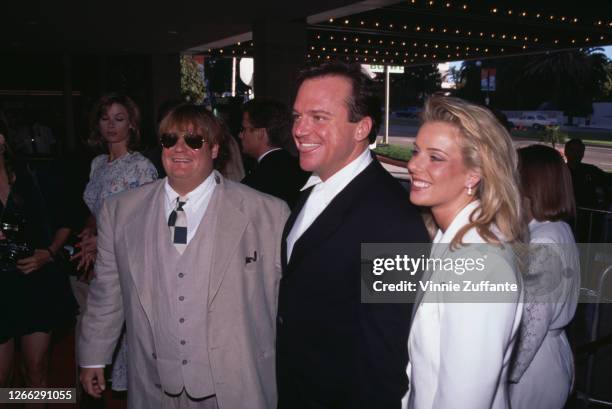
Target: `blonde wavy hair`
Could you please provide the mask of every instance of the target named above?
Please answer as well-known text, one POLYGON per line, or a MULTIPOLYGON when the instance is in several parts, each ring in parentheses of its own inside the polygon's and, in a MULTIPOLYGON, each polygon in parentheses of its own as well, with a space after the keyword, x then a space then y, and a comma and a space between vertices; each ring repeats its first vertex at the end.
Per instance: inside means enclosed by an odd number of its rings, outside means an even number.
POLYGON ((514 242, 522 241, 526 226, 523 218, 517 166, 517 155, 508 132, 488 109, 454 97, 432 96, 426 102, 421 117, 424 122, 442 122, 457 127, 460 136, 458 141, 466 168, 480 171, 480 180, 474 195, 480 201, 480 205, 470 214, 470 222, 458 231, 451 243, 452 247, 459 247, 466 232, 474 227, 487 243, 514 242), (502 234, 500 238, 493 230, 493 226, 502 234))

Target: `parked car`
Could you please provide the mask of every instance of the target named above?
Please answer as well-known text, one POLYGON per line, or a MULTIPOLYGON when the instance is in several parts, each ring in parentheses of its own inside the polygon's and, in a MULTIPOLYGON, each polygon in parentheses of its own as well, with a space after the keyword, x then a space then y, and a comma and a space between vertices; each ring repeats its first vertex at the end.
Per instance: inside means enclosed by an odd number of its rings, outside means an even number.
POLYGON ((410 107, 405 107, 407 108, 397 110, 392 113, 394 117, 399 118, 417 118, 422 109, 422 108, 414 106, 410 107))
POLYGON ((519 118, 513 118, 509 119, 509 121, 513 127, 520 128, 529 128, 540 129, 549 126, 555 126, 559 124, 557 118, 553 118, 547 117, 541 114, 529 114, 520 116, 519 118))

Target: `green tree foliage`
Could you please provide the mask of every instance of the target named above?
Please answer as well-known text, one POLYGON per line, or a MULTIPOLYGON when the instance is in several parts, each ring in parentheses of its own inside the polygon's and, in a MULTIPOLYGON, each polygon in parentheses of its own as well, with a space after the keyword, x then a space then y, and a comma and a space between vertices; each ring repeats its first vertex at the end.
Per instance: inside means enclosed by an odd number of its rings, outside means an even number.
POLYGON ((180 57, 181 77, 181 92, 186 101, 197 104, 202 103, 205 96, 205 85, 197 63, 190 55, 184 55, 180 57))
POLYGON ((537 79, 541 87, 546 90, 550 102, 564 111, 571 116, 586 116, 592 113, 592 101, 603 96, 606 77, 605 67, 609 61, 601 49, 582 49, 567 52, 553 53, 534 56, 529 59, 525 65, 522 78, 533 81, 537 79))
POLYGON ((592 102, 606 97, 606 81, 611 77, 607 68, 609 61, 601 49, 594 48, 497 59, 484 60, 481 67, 476 66, 475 62, 467 61, 461 67, 459 88, 455 94, 472 101, 482 103, 485 95, 480 89, 480 68, 497 68, 497 90, 490 93, 491 106, 500 109, 515 110, 555 109, 564 111, 568 116, 586 116, 592 113, 592 102))
POLYGON ((436 64, 428 65, 414 67, 406 67, 403 74, 390 74, 392 92, 390 104, 393 109, 402 108, 408 106, 421 105, 426 97, 439 90, 440 90, 442 79, 436 64))
POLYGON ((562 132, 560 126, 550 126, 545 128, 544 132, 542 135, 542 140, 546 143, 550 143, 553 148, 556 148, 556 145, 559 144, 563 145, 569 138, 569 134, 562 132))
POLYGON ((604 89, 604 94, 602 100, 608 101, 612 101, 612 62, 608 62, 605 69, 606 71, 606 79, 603 87, 604 89))
POLYGON ((455 80, 457 85, 457 90, 455 93, 456 96, 475 103, 484 104, 486 94, 481 91, 481 66, 478 66, 475 61, 465 61, 462 65, 461 69, 458 74, 454 73, 455 80))

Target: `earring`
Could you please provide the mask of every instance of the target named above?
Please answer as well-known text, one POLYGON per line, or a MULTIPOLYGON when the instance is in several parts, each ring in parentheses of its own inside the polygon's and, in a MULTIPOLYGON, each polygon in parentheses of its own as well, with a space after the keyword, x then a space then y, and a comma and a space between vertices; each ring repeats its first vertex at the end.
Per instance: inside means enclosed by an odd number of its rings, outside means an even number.
POLYGON ((471 196, 473 195, 472 186, 468 186, 467 193, 470 197, 471 196))

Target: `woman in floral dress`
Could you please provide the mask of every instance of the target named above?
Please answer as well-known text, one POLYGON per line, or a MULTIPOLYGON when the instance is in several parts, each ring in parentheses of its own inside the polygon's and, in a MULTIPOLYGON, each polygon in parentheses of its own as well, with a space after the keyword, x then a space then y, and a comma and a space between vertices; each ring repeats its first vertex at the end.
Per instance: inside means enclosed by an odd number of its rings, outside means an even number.
MULTIPOLYGON (((100 97, 90 116, 91 133, 88 142, 92 147, 101 149, 107 152, 94 158, 91 165, 90 179, 84 192, 84 200, 92 214, 80 235, 81 241, 77 245, 79 251, 74 258, 78 260, 80 269, 85 271, 79 282, 81 287, 90 280, 95 272, 92 268, 96 257, 96 219, 105 199, 120 192, 138 187, 157 179, 157 172, 153 164, 146 158, 134 150, 138 145, 140 137, 139 124, 140 114, 137 106, 129 97, 114 93, 100 97)), ((121 345, 116 355, 113 365, 112 386, 113 390, 127 390, 127 347, 123 336, 120 341, 121 345)))

